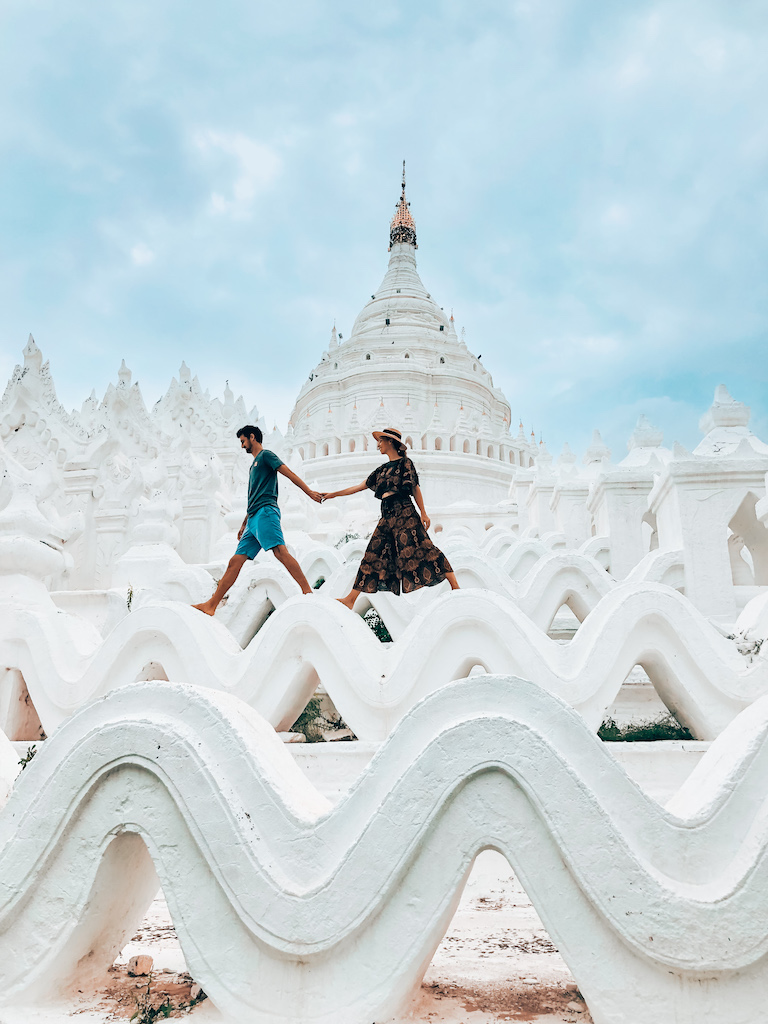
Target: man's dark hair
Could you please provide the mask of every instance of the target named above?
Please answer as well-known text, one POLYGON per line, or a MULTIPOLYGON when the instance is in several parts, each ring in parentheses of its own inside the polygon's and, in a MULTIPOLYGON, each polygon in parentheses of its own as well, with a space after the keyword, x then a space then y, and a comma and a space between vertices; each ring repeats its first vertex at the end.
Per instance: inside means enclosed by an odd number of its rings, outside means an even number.
POLYGON ((258 443, 262 443, 263 439, 263 435, 261 430, 258 426, 250 425, 245 425, 238 430, 236 436, 239 438, 243 436, 248 437, 254 436, 258 443))

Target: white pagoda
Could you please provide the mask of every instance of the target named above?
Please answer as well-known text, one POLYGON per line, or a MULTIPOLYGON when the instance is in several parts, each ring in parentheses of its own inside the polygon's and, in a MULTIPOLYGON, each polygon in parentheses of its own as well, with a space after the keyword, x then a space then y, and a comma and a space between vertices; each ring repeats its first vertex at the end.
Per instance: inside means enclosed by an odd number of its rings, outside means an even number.
POLYGON ((465 498, 479 504, 494 504, 506 498, 516 468, 531 466, 537 447, 520 432, 515 437, 510 434, 510 406, 502 391, 494 386, 490 373, 457 335, 452 315, 447 315, 423 285, 416 266, 417 233, 406 196, 404 168, 401 195, 390 227, 389 266, 381 283, 356 318, 349 338, 341 340, 334 325, 329 345, 298 394, 282 449, 287 458, 296 453, 303 461, 302 474, 323 489, 362 479, 380 459, 370 432, 391 425, 401 429, 424 481, 429 483, 431 505, 445 507, 465 498))

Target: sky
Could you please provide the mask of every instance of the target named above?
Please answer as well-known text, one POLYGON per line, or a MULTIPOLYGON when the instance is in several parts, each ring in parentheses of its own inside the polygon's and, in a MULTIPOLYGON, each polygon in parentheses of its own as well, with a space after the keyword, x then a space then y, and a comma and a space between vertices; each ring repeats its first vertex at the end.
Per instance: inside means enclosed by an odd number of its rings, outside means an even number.
POLYGON ((78 409, 93 387, 101 398, 124 357, 149 405, 162 395, 184 359, 214 395, 229 386, 283 429, 299 388, 325 348, 333 321, 344 335, 386 270, 389 221, 398 198, 401 162, 407 159, 408 195, 418 231, 420 275, 432 295, 448 309, 519 417, 557 453, 565 440, 581 453, 598 427, 618 460, 641 412, 664 431, 665 444, 696 445, 699 422, 719 382, 753 408, 752 429, 768 441, 768 8, 762 0, 661 0, 655 3, 607 0, 425 0, 414 2, 190 0, 111 2, 0 0, 0 387, 10 374, 31 331, 50 364, 60 401, 78 409))

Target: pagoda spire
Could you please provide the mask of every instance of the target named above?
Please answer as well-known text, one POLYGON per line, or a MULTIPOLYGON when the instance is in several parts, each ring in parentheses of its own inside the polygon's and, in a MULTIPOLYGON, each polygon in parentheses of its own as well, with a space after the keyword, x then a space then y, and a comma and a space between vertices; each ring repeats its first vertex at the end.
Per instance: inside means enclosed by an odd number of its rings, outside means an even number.
POLYGON ((396 207, 395 213, 390 225, 390 251, 393 245, 401 243, 409 244, 417 248, 415 224, 409 209, 410 205, 406 198, 405 187, 406 187, 405 164, 405 159, 403 165, 401 197, 396 207))

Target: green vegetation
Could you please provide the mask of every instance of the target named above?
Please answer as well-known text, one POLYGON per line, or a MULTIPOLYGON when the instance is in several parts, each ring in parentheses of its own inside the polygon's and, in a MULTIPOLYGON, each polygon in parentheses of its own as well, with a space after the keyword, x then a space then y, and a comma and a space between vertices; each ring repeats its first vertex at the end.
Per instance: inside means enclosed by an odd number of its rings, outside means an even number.
POLYGON ((688 729, 680 724, 674 715, 668 712, 655 719, 631 723, 620 727, 611 717, 605 720, 598 731, 598 737, 605 742, 642 742, 668 740, 693 740, 694 738, 688 729))
POLYGON ((392 643, 392 638, 384 622, 378 612, 371 607, 362 618, 382 643, 392 643))
POLYGON ((320 576, 313 585, 313 589, 318 590, 325 582, 325 576, 320 576))
POLYGON ((360 539, 361 535, 355 532, 348 532, 340 539, 335 543, 334 547, 338 549, 348 542, 352 540, 360 539))
POLYGON ((326 724, 321 714, 321 699, 314 695, 309 701, 302 713, 290 729, 291 732, 301 733, 305 735, 307 742, 323 742, 322 731, 326 724))
POLYGON ((154 1022, 187 1013, 193 1008, 207 998, 206 994, 201 990, 198 996, 190 999, 189 1003, 181 1002, 175 1005, 167 995, 157 1006, 153 1005, 153 997, 151 989, 152 975, 150 975, 145 991, 135 998, 137 1009, 130 1019, 138 1024, 154 1024, 154 1022))
POLYGON ((38 752, 36 744, 29 746, 25 756, 18 761, 18 763, 23 771, 38 752))

